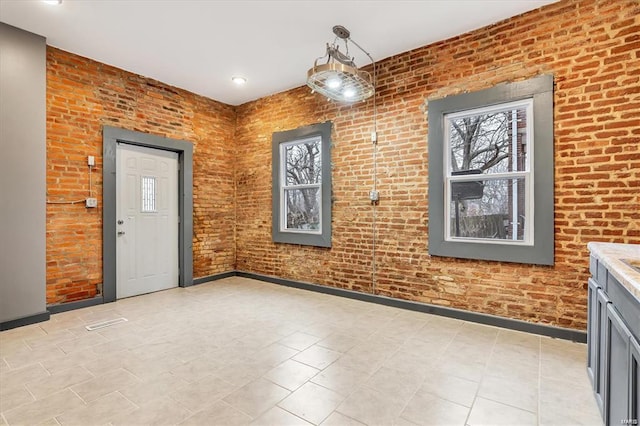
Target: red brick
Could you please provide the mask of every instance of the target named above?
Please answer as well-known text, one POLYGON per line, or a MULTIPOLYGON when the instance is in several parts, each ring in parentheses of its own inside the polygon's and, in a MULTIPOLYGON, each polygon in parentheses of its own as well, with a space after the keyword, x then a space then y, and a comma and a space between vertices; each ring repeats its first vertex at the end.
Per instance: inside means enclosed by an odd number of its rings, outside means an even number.
POLYGON ((90 298, 101 292, 102 284, 102 125, 107 124, 193 142, 197 153, 194 159, 194 187, 198 188, 198 205, 194 210, 194 233, 201 236, 194 239, 194 276, 199 277, 235 269, 234 222, 234 172, 233 151, 227 148, 232 145, 235 122, 235 109, 229 106, 53 48, 47 47, 47 195, 50 200, 69 200, 82 199, 88 197, 88 171, 86 160, 88 155, 96 156, 96 166, 93 170, 93 190, 98 199, 98 209, 87 209, 82 205, 47 205, 47 304, 59 303, 90 298), (209 250, 204 250, 205 242, 210 242, 209 250), (209 224, 215 216, 215 227, 209 224))
MULTIPOLYGON (((640 150, 637 106, 640 48, 636 36, 640 21, 636 1, 564 0, 481 29, 388 58, 376 64, 378 77, 378 182, 382 201, 375 211, 376 249, 373 253, 374 211, 366 196, 373 183, 373 147, 367 139, 372 127, 373 99, 350 106, 328 102, 303 87, 272 95, 234 108, 154 81, 48 47, 47 113, 47 189, 49 197, 84 197, 88 188, 84 172, 86 155, 95 155, 98 165, 94 182, 101 206, 101 125, 106 124, 192 141, 196 148, 194 159, 194 277, 235 269, 353 290, 577 329, 585 328, 589 240, 640 244, 640 230, 629 229, 629 223, 640 221, 634 200, 640 187, 639 164, 640 150), (553 74, 557 84, 554 92, 555 142, 555 266, 547 267, 433 257, 427 253, 428 171, 426 100, 487 88, 499 83, 524 79, 541 74, 553 74), (329 120, 333 122, 333 248, 325 249, 271 242, 271 133, 329 120), (374 259, 377 266, 375 289, 372 270, 374 259)), ((82 206, 47 207, 47 299, 50 304, 89 297, 101 290, 101 209, 90 212, 82 206)))
POLYGON ((365 200, 373 169, 371 146, 366 143, 372 111, 372 100, 352 106, 340 106, 313 95, 303 87, 239 106, 236 134, 238 170, 252 170, 252 180, 237 180, 237 268, 266 275, 274 271, 283 278, 304 277, 304 281, 409 299, 583 330, 586 323, 586 291, 583 285, 577 291, 574 284, 588 282, 588 242, 592 240, 639 244, 638 234, 629 233, 618 220, 634 212, 633 203, 623 201, 637 192, 638 175, 618 176, 619 170, 628 170, 633 157, 639 155, 640 143, 618 139, 640 134, 639 126, 631 116, 624 120, 620 115, 624 108, 633 113, 633 95, 637 90, 635 42, 627 39, 639 23, 633 2, 616 2, 616 8, 594 0, 565 0, 500 23, 378 62, 378 183, 382 198, 376 213, 378 281, 374 291, 372 279, 372 209, 365 200), (502 82, 527 78, 544 72, 555 75, 555 146, 556 164, 563 158, 580 160, 560 165, 556 170, 556 217, 568 219, 556 221, 556 259, 553 268, 492 262, 474 262, 428 256, 426 225, 428 174, 426 151, 427 125, 423 101, 465 91, 483 89, 502 82), (258 208, 270 204, 270 137, 273 132, 328 120, 333 122, 334 245, 330 250, 271 243, 271 227, 255 225, 271 221, 271 210, 258 208), (506 302, 496 296, 516 286, 524 290, 506 302), (446 274, 454 280, 444 290, 434 277, 446 274), (594 201, 594 196, 610 196, 611 205, 594 201), (412 84, 413 77, 423 74, 429 83, 412 84), (410 248, 411 263, 398 260, 410 248), (543 302, 561 298, 562 304, 543 302), (610 188, 621 190, 620 194, 609 193, 610 188), (537 286, 541 280, 551 285, 537 286), (357 262, 352 250, 358 250, 357 262), (415 200, 410 206, 404 200, 415 200))

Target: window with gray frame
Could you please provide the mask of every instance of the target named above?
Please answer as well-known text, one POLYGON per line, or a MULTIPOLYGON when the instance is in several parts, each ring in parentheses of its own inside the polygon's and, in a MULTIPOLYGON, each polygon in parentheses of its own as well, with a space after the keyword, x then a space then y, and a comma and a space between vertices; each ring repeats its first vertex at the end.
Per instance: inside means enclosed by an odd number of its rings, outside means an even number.
POLYGON ((541 76, 526 81, 502 84, 490 89, 428 101, 429 139, 429 254, 442 256, 539 264, 553 264, 553 76, 541 76))
POLYGON ((327 122, 287 131, 274 133, 272 140, 273 218, 272 222, 274 242, 278 242, 327 247, 331 247, 331 175, 330 171, 331 123, 327 122))

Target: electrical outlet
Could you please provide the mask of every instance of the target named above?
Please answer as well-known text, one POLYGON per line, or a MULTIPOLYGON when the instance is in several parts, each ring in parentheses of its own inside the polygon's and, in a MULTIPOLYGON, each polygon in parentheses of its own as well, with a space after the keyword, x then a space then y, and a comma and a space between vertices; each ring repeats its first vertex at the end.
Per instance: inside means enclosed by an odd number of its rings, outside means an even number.
POLYGON ((369 194, 370 201, 375 202, 379 201, 379 191, 373 190, 372 189, 369 194))
POLYGON ((97 198, 87 198, 86 201, 86 207, 89 208, 96 208, 97 206, 97 198))
POLYGON ((95 156, 88 156, 88 166, 95 166, 95 156))

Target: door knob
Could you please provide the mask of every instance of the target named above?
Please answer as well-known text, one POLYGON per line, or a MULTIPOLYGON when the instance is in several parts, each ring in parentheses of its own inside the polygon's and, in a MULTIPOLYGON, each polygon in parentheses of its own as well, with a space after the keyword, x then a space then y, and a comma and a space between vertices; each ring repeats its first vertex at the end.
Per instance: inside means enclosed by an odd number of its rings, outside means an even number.
POLYGON ((123 220, 119 220, 118 219, 117 224, 121 225, 125 222, 123 220))

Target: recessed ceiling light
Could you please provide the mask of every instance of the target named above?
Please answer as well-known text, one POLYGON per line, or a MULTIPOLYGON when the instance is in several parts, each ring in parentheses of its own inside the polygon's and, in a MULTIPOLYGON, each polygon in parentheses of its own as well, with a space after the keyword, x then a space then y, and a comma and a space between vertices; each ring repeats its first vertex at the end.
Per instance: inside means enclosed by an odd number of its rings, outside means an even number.
POLYGON ((62 3, 62 0, 41 0, 45 3, 51 5, 58 5, 62 3))
POLYGON ((238 76, 234 76, 231 80, 237 85, 242 85, 246 84, 247 80, 246 78, 238 76))

